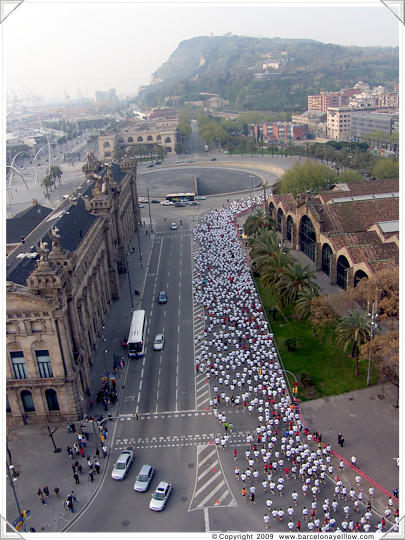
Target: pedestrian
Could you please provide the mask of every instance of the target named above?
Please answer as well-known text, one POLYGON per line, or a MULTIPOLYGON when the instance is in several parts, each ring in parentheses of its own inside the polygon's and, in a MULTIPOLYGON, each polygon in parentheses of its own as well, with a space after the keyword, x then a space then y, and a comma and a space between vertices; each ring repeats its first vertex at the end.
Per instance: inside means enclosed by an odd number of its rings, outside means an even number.
POLYGON ((105 444, 104 445, 103 443, 102 448, 103 457, 106 458, 108 453, 107 448, 105 444))
POLYGON ((301 528, 301 524, 300 520, 298 520, 296 526, 299 533, 301 528))
POLYGON ((55 487, 54 490, 54 492, 57 498, 60 499, 60 491, 58 487, 55 487))
POLYGON ((42 504, 46 505, 46 502, 45 502, 43 494, 41 489, 39 488, 37 493, 40 500, 42 504))
POLYGON ((246 499, 247 491, 245 487, 244 486, 241 490, 242 495, 245 503, 247 502, 246 499))
POLYGON ((357 459, 356 456, 353 455, 351 458, 351 462, 353 467, 356 467, 356 463, 357 459))
POLYGON ((76 471, 76 463, 72 463, 72 465, 73 475, 76 471))
POLYGON ((100 464, 97 459, 96 459, 94 463, 94 466, 96 470, 96 473, 99 474, 100 472, 100 464))
POLYGON ((67 449, 66 449, 69 456, 70 457, 73 459, 73 452, 70 446, 68 446, 67 449))
POLYGON ((255 501, 255 493, 251 493, 250 498, 251 504, 256 504, 255 501))
POLYGON ((89 472, 89 477, 92 483, 93 481, 94 483, 94 473, 91 469, 89 472))
POLYGON ((75 481, 76 485, 80 483, 79 476, 77 472, 75 472, 73 476, 75 481))
POLYGON ((269 525, 269 518, 268 514, 265 514, 263 520, 264 518, 264 521, 266 529, 268 529, 269 525))
POLYGON ((49 497, 49 493, 50 494, 48 486, 44 486, 43 491, 45 493, 46 497, 49 497))
POLYGON ((67 508, 71 510, 72 513, 74 513, 73 502, 71 500, 67 499, 65 504, 67 508))
POLYGON ((284 511, 281 508, 278 512, 278 516, 281 522, 283 522, 284 511))
POLYGON ((76 493, 72 490, 70 494, 72 498, 73 502, 77 504, 78 503, 76 493))

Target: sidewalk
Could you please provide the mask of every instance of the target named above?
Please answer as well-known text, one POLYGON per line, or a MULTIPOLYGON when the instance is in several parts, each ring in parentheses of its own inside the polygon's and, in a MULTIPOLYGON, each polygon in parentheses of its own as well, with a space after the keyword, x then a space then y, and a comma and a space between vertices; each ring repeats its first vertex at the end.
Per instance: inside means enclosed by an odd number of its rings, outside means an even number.
MULTIPOLYGON (((95 494, 105 475, 111 473, 112 463, 103 458, 99 438, 97 441, 101 473, 95 474, 93 484, 88 475, 89 470, 86 457, 91 456, 93 463, 96 456, 96 443, 92 423, 75 422, 77 433, 67 433, 66 422, 50 425, 51 431, 57 429, 53 436, 57 448, 61 448, 61 452, 54 454, 54 447, 46 426, 23 426, 13 429, 9 437, 9 447, 14 468, 18 475, 14 484, 21 511, 30 509, 32 517, 26 523, 27 532, 32 526, 38 532, 60 532, 76 517, 95 494), (84 450, 85 457, 70 458, 66 449, 77 441, 77 435, 80 431, 80 426, 89 433, 89 439, 84 450), (76 493, 78 503, 74 508, 74 513, 63 506, 67 496, 73 489, 76 493), (79 475, 80 483, 76 485, 73 475, 72 464, 77 460, 82 465, 83 473, 79 475), (46 505, 42 504, 37 494, 39 488, 43 491, 44 486, 49 486, 50 496, 45 498, 46 505), (57 486, 61 492, 59 500, 53 490, 57 486)), ((95 354, 91 371, 91 398, 94 403, 92 410, 88 409, 87 413, 96 419, 101 415, 108 417, 102 404, 96 404, 95 394, 101 387, 101 375, 107 370, 113 372, 113 354, 122 355, 120 342, 129 327, 131 315, 131 299, 127 274, 121 274, 120 281, 122 290, 120 299, 112 304, 105 326, 104 339, 100 340, 95 354)), ((155 235, 146 235, 144 227, 141 227, 139 236, 143 263, 141 268, 138 238, 135 233, 132 243, 135 251, 129 255, 132 295, 135 310, 140 306, 148 263, 155 235), (140 290, 142 295, 135 295, 134 290, 140 290)), ((6 482, 6 517, 10 523, 19 516, 14 495, 7 477, 6 482)), ((117 391, 120 398, 125 369, 119 369, 117 373, 117 391)), ((107 411, 115 417, 119 411, 119 401, 107 411)), ((108 449, 115 423, 111 423, 106 443, 108 449)))

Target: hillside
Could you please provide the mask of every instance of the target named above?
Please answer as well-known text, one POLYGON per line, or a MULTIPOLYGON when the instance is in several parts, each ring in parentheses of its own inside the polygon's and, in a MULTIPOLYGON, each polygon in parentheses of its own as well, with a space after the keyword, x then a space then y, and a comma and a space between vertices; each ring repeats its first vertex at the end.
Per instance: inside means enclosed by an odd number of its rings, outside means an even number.
POLYGON ((214 93, 229 101, 232 108, 241 110, 306 111, 308 94, 314 94, 324 90, 336 90, 352 86, 359 81, 366 81, 371 86, 383 85, 390 89, 399 81, 399 48, 385 47, 351 47, 320 43, 313 40, 271 38, 259 38, 240 36, 222 36, 210 37, 200 36, 181 42, 169 58, 152 76, 152 84, 141 89, 137 101, 147 107, 165 105, 180 106, 185 101, 200 99, 200 93, 214 93), (262 74, 269 79, 255 79, 254 74, 262 74))

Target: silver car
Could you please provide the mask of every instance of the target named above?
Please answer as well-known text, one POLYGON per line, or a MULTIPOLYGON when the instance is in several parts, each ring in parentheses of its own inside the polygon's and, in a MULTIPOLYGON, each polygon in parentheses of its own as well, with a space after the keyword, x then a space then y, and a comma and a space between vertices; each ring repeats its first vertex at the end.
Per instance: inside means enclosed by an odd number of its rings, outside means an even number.
POLYGON ((153 349, 158 351, 163 349, 165 340, 164 334, 157 334, 153 342, 153 349))
POLYGON ((133 461, 133 452, 128 450, 124 450, 120 455, 112 470, 112 478, 116 480, 123 480, 126 476, 131 465, 133 461))
POLYGON ((153 478, 155 471, 154 467, 148 464, 144 464, 141 469, 136 479, 134 486, 134 490, 140 492, 144 492, 148 490, 151 482, 153 478))
POLYGON ((172 486, 169 482, 161 481, 155 491, 149 504, 149 508, 154 511, 161 511, 165 508, 167 501, 170 496, 172 492, 172 486))

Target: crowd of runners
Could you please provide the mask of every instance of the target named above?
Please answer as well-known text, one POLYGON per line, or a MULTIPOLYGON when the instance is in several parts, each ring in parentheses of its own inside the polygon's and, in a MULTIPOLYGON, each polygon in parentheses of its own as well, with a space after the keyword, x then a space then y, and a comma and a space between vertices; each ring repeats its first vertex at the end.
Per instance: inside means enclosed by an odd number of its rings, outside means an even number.
POLYGON ((331 446, 315 440, 302 424, 297 402, 291 398, 273 338, 242 249, 235 217, 250 208, 250 203, 235 201, 229 205, 206 214, 194 229, 194 301, 204 307, 205 330, 195 338, 200 352, 196 360, 196 369, 210 380, 212 392, 210 406, 223 429, 223 437, 214 441, 225 450, 229 446, 233 427, 226 415, 235 409, 243 410, 257 419, 255 430, 247 436, 246 447, 242 452, 232 448, 236 464, 235 475, 240 482, 242 499, 254 505, 262 503, 264 527, 268 528, 273 520, 277 523, 276 530, 342 531, 364 532, 387 531, 393 524, 393 530, 399 532, 399 517, 392 498, 388 498, 385 516, 378 515, 372 510, 373 487, 365 484, 361 477, 357 477, 351 486, 344 486, 333 464, 331 446))

